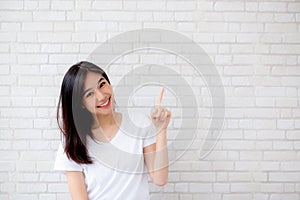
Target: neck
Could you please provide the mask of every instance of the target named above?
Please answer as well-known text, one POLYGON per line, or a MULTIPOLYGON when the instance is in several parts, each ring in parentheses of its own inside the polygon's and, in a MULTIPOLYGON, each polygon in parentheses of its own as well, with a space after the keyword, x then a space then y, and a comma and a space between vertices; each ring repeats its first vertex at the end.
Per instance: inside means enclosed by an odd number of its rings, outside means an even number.
POLYGON ((95 120, 98 120, 94 122, 95 126, 94 127, 99 125, 99 126, 103 128, 108 127, 109 127, 116 124, 116 114, 114 113, 107 115, 99 115, 95 116, 95 120))

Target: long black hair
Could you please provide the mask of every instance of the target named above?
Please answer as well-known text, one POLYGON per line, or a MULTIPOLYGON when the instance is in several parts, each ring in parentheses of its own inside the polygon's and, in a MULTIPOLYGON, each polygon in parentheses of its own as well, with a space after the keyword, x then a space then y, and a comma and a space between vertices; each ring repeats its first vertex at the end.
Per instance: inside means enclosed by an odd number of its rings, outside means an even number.
POLYGON ((107 81, 110 84, 109 78, 105 72, 101 68, 94 64, 86 61, 82 61, 75 64, 69 68, 63 79, 57 109, 57 122, 60 129, 63 134, 65 144, 64 146, 64 150, 68 158, 71 159, 77 163, 82 163, 89 164, 94 163, 88 153, 86 146, 86 136, 88 135, 92 136, 91 128, 93 121, 93 117, 91 113, 87 110, 82 107, 83 88, 85 79, 86 79, 87 72, 94 72, 102 75, 107 81), (61 122, 60 119, 60 108, 61 110, 61 122))

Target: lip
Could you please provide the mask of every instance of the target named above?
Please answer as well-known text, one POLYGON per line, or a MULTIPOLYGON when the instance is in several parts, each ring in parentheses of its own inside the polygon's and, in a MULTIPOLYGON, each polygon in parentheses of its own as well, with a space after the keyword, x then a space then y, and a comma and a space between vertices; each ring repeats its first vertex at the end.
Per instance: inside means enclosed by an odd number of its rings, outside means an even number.
POLYGON ((110 106, 111 100, 110 102, 111 98, 110 99, 109 97, 108 102, 106 106, 97 106, 97 108, 108 108, 110 106))

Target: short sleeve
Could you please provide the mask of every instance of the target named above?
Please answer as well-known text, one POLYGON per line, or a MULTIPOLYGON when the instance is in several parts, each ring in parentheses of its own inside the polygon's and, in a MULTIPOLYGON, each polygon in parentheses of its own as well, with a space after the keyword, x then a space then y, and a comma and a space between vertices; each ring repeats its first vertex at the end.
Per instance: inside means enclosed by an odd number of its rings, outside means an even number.
POLYGON ((155 137, 151 137, 149 138, 145 138, 143 142, 143 147, 145 147, 150 145, 156 143, 156 138, 155 137))
POLYGON ((83 167, 79 164, 68 158, 64 150, 62 143, 61 142, 57 151, 57 154, 54 166, 54 170, 61 171, 83 171, 83 167))

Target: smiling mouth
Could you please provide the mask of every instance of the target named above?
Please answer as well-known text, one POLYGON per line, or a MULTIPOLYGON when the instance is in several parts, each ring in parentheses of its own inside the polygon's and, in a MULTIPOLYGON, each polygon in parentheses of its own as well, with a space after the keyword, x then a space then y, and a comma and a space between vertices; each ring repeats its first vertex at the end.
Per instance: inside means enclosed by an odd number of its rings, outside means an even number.
POLYGON ((106 102, 96 107, 99 108, 106 108, 110 106, 110 99, 112 98, 109 98, 106 102))

